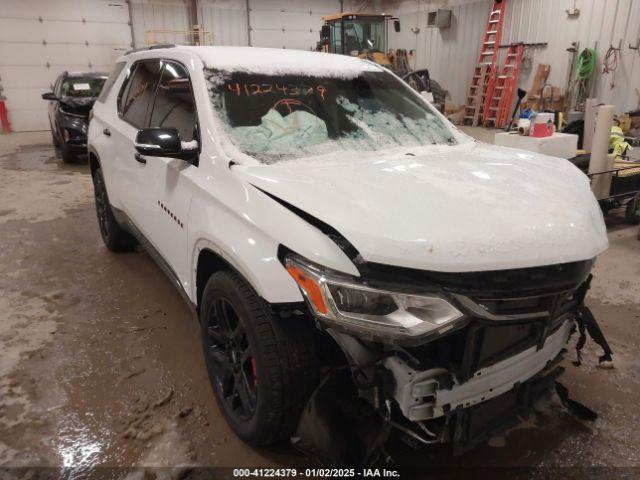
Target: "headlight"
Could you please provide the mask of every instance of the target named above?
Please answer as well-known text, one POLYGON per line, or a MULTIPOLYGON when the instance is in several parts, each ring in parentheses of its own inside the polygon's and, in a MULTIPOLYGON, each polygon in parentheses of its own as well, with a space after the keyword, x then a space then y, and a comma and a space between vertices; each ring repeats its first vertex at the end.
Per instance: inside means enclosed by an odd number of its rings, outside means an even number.
POLYGON ((444 298, 436 294, 409 294, 372 288, 358 283, 348 278, 329 273, 295 255, 290 255, 285 260, 286 269, 298 284, 315 316, 327 323, 345 330, 377 340, 387 341, 418 340, 439 336, 467 322, 466 317, 444 298))

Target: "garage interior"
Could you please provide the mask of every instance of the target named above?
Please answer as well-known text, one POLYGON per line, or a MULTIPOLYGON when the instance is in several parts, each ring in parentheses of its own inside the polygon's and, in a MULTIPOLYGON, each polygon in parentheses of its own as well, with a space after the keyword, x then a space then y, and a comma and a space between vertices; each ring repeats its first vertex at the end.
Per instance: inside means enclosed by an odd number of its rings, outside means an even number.
POLYGON ((630 0, 503 0, 503 13, 493 16, 494 2, 487 0, 300 0, 292 3, 279 0, 34 0, 19 2, 0 0, 0 291, 0 471, 14 467, 150 468, 171 467, 170 478, 182 478, 191 467, 303 467, 311 461, 287 445, 271 450, 248 447, 232 433, 214 401, 202 357, 198 327, 176 289, 143 249, 124 256, 109 252, 102 243, 96 221, 90 168, 83 158, 67 164, 53 143, 47 101, 42 99, 63 72, 111 72, 116 59, 132 49, 164 44, 264 47, 305 50, 318 49, 324 17, 341 12, 389 15, 388 49, 406 54, 405 74, 426 69, 439 88, 430 98, 450 121, 479 141, 540 152, 581 163, 604 213, 610 247, 597 260, 587 301, 614 352, 612 369, 598 364, 599 346, 587 340, 580 367, 575 365, 576 334, 568 342, 563 381, 573 398, 599 413, 598 419, 588 423, 570 414, 555 395, 535 416, 458 457, 442 446, 413 451, 397 441, 388 446, 396 465, 418 469, 459 467, 491 470, 498 467, 533 478, 544 473, 615 476, 640 466, 639 364, 636 356, 640 340, 640 2, 630 0), (614 128, 603 145, 597 132, 614 128), (487 36, 495 24, 500 26, 500 36, 487 36), (497 43, 494 53, 485 54, 488 43, 497 43), (478 82, 486 77, 491 87, 478 82))

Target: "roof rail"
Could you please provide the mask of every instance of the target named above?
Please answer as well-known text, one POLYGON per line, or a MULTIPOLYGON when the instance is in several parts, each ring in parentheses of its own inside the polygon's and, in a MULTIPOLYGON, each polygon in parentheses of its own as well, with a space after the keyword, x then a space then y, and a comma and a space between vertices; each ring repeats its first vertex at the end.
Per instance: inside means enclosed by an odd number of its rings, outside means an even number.
POLYGON ((174 44, 159 44, 157 45, 152 45, 147 47, 143 47, 127 51, 124 55, 127 55, 138 52, 143 51, 158 49, 173 48, 177 46, 174 44))

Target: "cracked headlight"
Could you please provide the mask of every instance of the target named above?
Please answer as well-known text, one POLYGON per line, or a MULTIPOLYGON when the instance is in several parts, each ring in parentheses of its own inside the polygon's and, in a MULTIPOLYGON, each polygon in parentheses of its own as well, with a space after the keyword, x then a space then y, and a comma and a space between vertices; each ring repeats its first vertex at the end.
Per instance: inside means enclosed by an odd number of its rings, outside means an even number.
POLYGON ((407 340, 421 340, 439 336, 466 323, 466 317, 448 301, 437 294, 410 294, 373 288, 325 271, 321 268, 306 261, 296 255, 289 255, 285 260, 286 269, 296 282, 315 316, 330 325, 376 340, 388 341, 407 340))

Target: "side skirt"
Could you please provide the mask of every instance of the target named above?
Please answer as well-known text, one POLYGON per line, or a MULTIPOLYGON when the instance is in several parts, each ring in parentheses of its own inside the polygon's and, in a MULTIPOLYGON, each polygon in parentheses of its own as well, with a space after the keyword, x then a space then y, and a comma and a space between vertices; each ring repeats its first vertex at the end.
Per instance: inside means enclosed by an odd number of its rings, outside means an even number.
POLYGON ((110 205, 114 216, 119 225, 133 235, 148 253, 159 267, 160 267, 171 282, 176 288, 188 306, 194 318, 198 319, 197 309, 195 304, 193 303, 184 289, 177 275, 169 264, 155 247, 142 233, 135 225, 125 212, 110 205))

